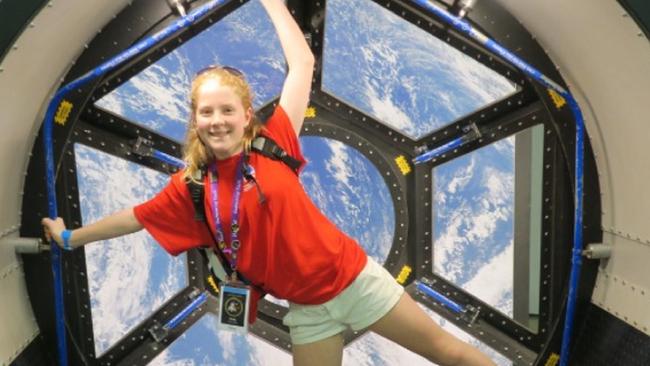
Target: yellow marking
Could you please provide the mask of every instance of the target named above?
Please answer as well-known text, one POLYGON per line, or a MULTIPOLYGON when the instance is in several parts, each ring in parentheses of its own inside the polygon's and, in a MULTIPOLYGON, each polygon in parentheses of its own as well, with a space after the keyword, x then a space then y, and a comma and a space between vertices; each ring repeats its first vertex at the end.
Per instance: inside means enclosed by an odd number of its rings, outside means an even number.
POLYGON ((403 175, 406 175, 411 172, 411 168, 406 158, 402 155, 401 155, 394 159, 396 163, 403 175))
POLYGON ((308 107, 306 111, 305 112, 305 118, 315 118, 317 114, 316 112, 316 108, 314 107, 308 107))
POLYGON ((408 277, 412 271, 412 269, 410 266, 406 265, 401 269, 401 270, 399 274, 396 279, 399 284, 403 285, 406 281, 408 278, 408 277))
POLYGON ((559 360, 560 358, 558 354, 554 353, 552 353, 547 360, 545 364, 545 366, 555 366, 559 360))
POLYGON ((210 275, 207 277, 207 281, 208 283, 214 291, 214 292, 218 294, 219 293, 219 289, 212 275, 210 275))
POLYGON ((566 104, 566 100, 559 94, 555 91, 551 89, 548 89, 548 92, 555 105, 558 110, 566 104))
POLYGON ((63 100, 59 106, 59 107, 54 118, 54 121, 58 124, 62 125, 63 126, 65 125, 68 119, 70 113, 73 107, 72 103, 66 100, 63 100))

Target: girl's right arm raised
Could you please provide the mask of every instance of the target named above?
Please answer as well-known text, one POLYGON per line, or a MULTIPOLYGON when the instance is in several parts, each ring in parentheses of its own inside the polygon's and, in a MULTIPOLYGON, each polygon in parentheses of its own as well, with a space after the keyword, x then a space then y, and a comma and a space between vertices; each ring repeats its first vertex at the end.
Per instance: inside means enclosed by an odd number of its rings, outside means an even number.
MULTIPOLYGON (((91 242, 109 239, 128 234, 141 230, 143 227, 137 219, 134 214, 133 208, 128 208, 108 216, 94 223, 72 230, 69 239, 70 248, 76 248, 91 242)), ((41 222, 44 228, 45 233, 47 240, 54 239, 59 246, 63 247, 63 240, 61 234, 66 228, 62 218, 58 217, 55 221, 49 218, 43 218, 41 222)))

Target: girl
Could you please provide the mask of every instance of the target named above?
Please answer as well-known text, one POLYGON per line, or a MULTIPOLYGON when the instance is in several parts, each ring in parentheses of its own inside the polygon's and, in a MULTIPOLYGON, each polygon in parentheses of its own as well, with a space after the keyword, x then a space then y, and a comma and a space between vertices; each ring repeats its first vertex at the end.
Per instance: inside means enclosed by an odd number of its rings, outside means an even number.
POLYGON ((250 152, 252 140, 260 134, 271 138, 290 155, 304 164, 298 139, 309 99, 314 63, 314 58, 301 31, 281 0, 261 0, 276 29, 289 67, 278 106, 264 127, 255 119, 250 89, 241 73, 229 67, 213 66, 200 71, 193 80, 191 90, 191 114, 184 156, 186 168, 172 176, 170 183, 156 197, 138 206, 121 211, 92 224, 73 230, 66 230, 62 218, 42 220, 46 235, 67 249, 145 229, 172 255, 210 243, 222 251, 233 274, 225 283, 250 290, 251 300, 250 320, 255 321, 256 305, 262 291, 290 301, 289 311, 283 321, 290 329, 295 365, 341 365, 343 342, 342 332, 348 327, 357 330, 367 328, 441 365, 493 365, 487 357, 443 330, 428 317, 385 269, 367 256, 359 244, 336 228, 311 202, 294 171, 281 162, 250 152), (205 187, 205 212, 208 225, 194 220, 194 207, 186 184, 189 179, 197 181, 205 187), (241 285, 244 278, 250 286, 241 285))

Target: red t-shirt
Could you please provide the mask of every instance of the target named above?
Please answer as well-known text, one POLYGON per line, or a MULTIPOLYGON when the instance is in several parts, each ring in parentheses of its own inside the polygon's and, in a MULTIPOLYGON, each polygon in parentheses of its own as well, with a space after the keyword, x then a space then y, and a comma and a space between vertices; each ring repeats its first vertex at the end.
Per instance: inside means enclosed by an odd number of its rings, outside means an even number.
MULTIPOLYGON (((302 186, 297 175, 281 161, 272 160, 257 153, 250 153, 250 162, 259 186, 266 198, 266 203, 260 204, 254 183, 245 181, 241 196, 239 218, 241 246, 238 255, 238 271, 254 284, 274 296, 300 304, 321 304, 333 298, 350 284, 365 266, 367 257, 360 245, 330 222, 313 203, 302 186)), ((204 223, 194 220, 194 210, 189 191, 179 172, 173 175, 170 182, 156 197, 134 208, 136 218, 169 254, 176 255, 190 249, 214 243, 204 223)), ((226 241, 230 244, 231 205, 236 170, 240 155, 217 162, 218 178, 218 204, 226 241)), ((267 124, 263 134, 271 138, 289 154, 305 163, 297 137, 287 115, 281 107, 277 107, 267 124)), ((210 188, 207 176, 205 180, 205 214, 211 229, 215 231, 210 188)), ((250 320, 255 321, 257 302, 260 294, 253 292, 250 320)))

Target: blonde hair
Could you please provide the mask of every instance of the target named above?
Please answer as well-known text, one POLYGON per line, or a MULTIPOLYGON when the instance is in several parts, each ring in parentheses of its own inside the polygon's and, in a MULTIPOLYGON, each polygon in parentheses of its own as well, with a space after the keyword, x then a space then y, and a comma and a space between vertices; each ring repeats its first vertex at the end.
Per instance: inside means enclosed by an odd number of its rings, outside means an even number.
MULTIPOLYGON (((192 82, 191 87, 190 102, 191 114, 184 147, 183 158, 186 164, 182 176, 185 181, 193 181, 197 183, 203 183, 198 180, 200 171, 211 162, 214 158, 212 151, 203 144, 198 135, 196 128, 196 115, 198 91, 205 81, 211 78, 217 79, 224 85, 231 87, 234 92, 240 99, 245 110, 253 110, 252 104, 253 100, 253 95, 249 85, 242 75, 238 75, 227 69, 215 67, 199 73, 192 82)), ((244 131, 243 140, 244 153, 246 154, 250 152, 252 142, 262 130, 263 126, 259 120, 253 112, 252 118, 244 131)))

